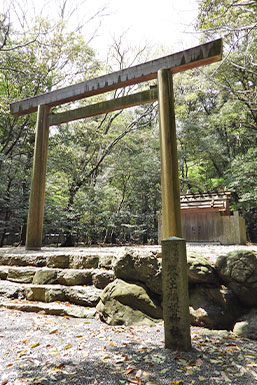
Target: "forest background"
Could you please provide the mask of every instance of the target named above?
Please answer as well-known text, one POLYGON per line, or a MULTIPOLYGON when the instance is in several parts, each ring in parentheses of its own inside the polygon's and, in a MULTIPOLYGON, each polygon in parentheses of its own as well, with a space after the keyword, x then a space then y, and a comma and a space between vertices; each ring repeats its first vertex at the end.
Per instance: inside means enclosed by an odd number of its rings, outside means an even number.
MULTIPOLYGON (((90 118, 52 128, 50 134, 44 224, 44 239, 50 238, 46 234, 55 234, 52 240, 70 246, 81 242, 86 245, 100 243, 157 243, 157 215, 161 207, 160 184, 160 161, 158 115, 158 105, 154 103, 149 105, 90 118)), ((257 52, 257 2, 249 0, 198 0, 198 18, 193 28, 199 33, 199 44, 220 37, 224 38, 224 59, 219 63, 178 74, 174 78, 181 193, 233 190, 232 208, 239 211, 246 221, 248 241, 257 242, 257 135, 257 52)), ((68 0, 59 3, 59 19, 51 20, 38 15, 31 20, 21 7, 10 8, 0 14, 0 247, 9 243, 17 245, 24 242, 27 216, 35 135, 36 114, 15 118, 10 115, 9 103, 46 92, 150 60, 164 54, 163 47, 140 46, 134 47, 125 43, 122 36, 114 39, 105 61, 100 61, 90 43, 93 37, 82 34, 79 25, 72 30, 67 27, 70 14, 67 10, 68 0)), ((90 98, 85 102, 92 103, 128 94, 152 86, 154 81, 90 98)), ((104 9, 98 9, 97 17, 104 13, 104 9)), ((83 100, 76 105, 86 104, 83 100)), ((68 104, 61 109, 69 109, 68 104)))

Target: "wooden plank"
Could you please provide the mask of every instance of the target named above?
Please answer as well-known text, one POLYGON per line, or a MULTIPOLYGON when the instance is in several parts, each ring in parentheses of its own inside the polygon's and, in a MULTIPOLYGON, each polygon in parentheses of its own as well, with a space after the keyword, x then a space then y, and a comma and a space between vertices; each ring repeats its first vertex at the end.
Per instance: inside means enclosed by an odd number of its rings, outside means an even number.
POLYGON ((11 113, 16 116, 24 115, 37 110, 37 106, 41 104, 47 105, 51 107, 105 92, 157 78, 158 69, 169 69, 172 73, 176 73, 218 61, 222 58, 222 39, 218 39, 202 45, 195 47, 151 61, 109 74, 60 89, 17 102, 11 104, 10 109, 11 113))
POLYGON ((152 88, 148 90, 118 98, 90 105, 76 109, 63 112, 56 114, 50 114, 48 118, 48 125, 51 126, 88 117, 96 116, 102 114, 110 112, 117 110, 128 108, 134 106, 148 103, 156 101, 158 98, 158 93, 157 88, 152 88))

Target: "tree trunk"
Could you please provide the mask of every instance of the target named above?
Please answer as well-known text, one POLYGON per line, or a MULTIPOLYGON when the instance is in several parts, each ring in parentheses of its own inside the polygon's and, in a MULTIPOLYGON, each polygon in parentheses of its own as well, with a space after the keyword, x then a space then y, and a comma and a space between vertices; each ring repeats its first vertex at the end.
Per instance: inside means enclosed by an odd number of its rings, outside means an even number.
POLYGON ((0 237, 0 247, 2 248, 4 246, 4 242, 6 233, 6 229, 4 229, 0 237))

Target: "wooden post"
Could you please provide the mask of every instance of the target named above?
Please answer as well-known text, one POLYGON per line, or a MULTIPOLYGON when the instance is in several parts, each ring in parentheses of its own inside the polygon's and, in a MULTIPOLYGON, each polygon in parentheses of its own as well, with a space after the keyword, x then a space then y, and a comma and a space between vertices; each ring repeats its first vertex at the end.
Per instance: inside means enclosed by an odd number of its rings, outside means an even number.
POLYGON ((182 235, 182 231, 180 207, 180 194, 178 164, 176 132, 172 76, 169 70, 158 70, 159 123, 160 127, 161 159, 162 209, 162 234, 164 239, 162 242, 162 280, 165 347, 175 350, 182 350, 186 351, 191 349, 191 344, 189 314, 188 285, 186 251, 185 240, 181 239, 182 235))
POLYGON ((178 167, 177 145, 176 134, 175 114, 174 109, 174 101, 172 76, 169 70, 164 69, 158 71, 158 87, 159 109, 160 138, 161 148, 161 165, 162 203, 162 238, 167 238, 173 236, 182 237, 182 231, 180 207, 180 193, 178 167))
POLYGON ((48 149, 49 127, 47 123, 47 119, 50 108, 45 105, 38 105, 38 111, 36 129, 36 133, 33 165, 31 187, 29 205, 29 209, 27 225, 26 244, 26 250, 37 250, 41 249, 42 239, 43 219, 44 209, 45 185, 46 177, 47 159, 48 149))
POLYGON ((165 347, 174 350, 187 351, 191 349, 190 323, 189 310, 188 283, 187 269, 186 252, 186 244, 184 239, 173 237, 162 240, 162 280, 163 302, 164 331, 165 335, 165 347))

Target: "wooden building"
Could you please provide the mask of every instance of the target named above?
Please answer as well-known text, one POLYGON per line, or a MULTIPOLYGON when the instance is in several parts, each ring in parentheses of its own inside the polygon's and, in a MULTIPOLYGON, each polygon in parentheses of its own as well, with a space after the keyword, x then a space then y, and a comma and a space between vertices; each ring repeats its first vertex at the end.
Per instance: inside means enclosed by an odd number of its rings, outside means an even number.
MULTIPOLYGON (((246 244, 246 235, 245 220, 239 215, 238 211, 230 211, 229 201, 231 197, 231 191, 226 192, 218 193, 198 193, 181 195, 180 197, 182 224, 182 231, 183 237, 189 242, 218 242, 223 245, 236 244, 246 244)), ((162 238, 162 230, 161 219, 159 216, 159 224, 158 233, 159 243, 162 238)))

